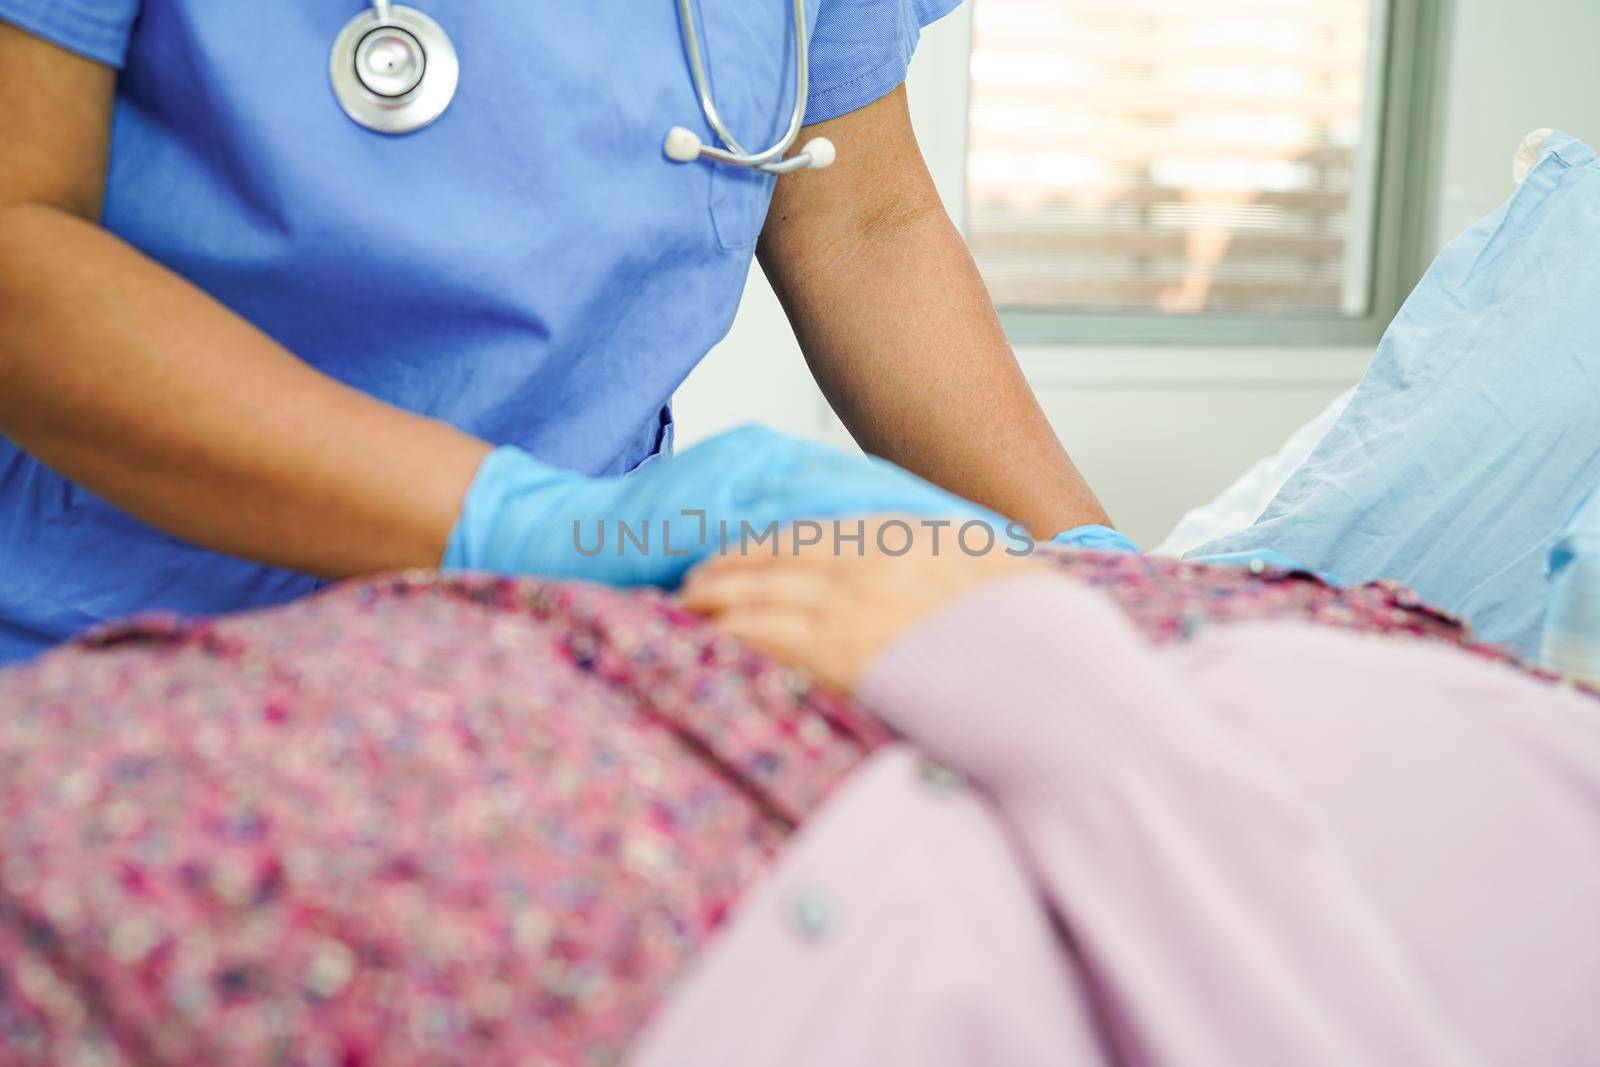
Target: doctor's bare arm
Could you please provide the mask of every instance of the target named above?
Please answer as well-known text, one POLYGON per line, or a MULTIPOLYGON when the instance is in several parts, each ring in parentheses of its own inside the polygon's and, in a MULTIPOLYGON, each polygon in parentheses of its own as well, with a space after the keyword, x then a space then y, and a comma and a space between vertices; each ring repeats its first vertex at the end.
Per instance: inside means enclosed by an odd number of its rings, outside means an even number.
POLYGON ((0 432, 48 466, 136 516, 186 539, 228 553, 331 577, 402 567, 438 565, 467 488, 488 446, 441 423, 399 411, 321 375, 199 290, 98 227, 104 189, 115 72, 0 24, 0 296, 0 432))
POLYGON ((940 202, 916 142, 903 86, 877 102, 850 114, 805 129, 799 141, 825 134, 838 146, 838 161, 826 171, 803 171, 779 180, 759 247, 760 261, 788 313, 811 369, 832 405, 861 447, 1026 525, 1042 538, 1076 526, 1108 522, 1105 513, 1055 435, 1015 359, 972 258, 940 202))

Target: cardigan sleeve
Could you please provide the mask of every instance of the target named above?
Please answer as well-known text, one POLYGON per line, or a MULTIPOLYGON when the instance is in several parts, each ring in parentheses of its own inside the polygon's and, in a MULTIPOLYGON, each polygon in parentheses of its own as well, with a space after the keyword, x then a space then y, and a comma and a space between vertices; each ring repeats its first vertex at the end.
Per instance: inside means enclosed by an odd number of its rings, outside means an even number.
POLYGON ((923 622, 879 657, 857 690, 857 699, 922 749, 965 775, 988 794, 1025 849, 1043 894, 1068 930, 1105 1002, 1110 1032, 1126 1062, 1140 1064, 1239 1064, 1243 1063, 1464 1065, 1482 1063, 1450 1023, 1378 909, 1287 781, 1235 742, 1105 599, 1063 577, 1010 580, 978 591, 923 622))

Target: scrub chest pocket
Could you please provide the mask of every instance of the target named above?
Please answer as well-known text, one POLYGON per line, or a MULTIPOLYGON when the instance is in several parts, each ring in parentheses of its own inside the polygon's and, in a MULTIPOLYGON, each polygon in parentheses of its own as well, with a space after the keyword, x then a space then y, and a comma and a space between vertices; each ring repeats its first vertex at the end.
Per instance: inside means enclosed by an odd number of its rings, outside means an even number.
MULTIPOLYGON (((788 4, 739 0, 702 0, 697 6, 708 80, 725 125, 745 150, 760 151, 777 140, 788 126, 794 105, 795 71, 793 12, 788 4)), ((764 224, 777 177, 740 168, 706 164, 712 167, 709 207, 719 246, 726 251, 746 251, 754 246, 764 224)), ((814 25, 816 4, 807 3, 807 20, 814 25)))

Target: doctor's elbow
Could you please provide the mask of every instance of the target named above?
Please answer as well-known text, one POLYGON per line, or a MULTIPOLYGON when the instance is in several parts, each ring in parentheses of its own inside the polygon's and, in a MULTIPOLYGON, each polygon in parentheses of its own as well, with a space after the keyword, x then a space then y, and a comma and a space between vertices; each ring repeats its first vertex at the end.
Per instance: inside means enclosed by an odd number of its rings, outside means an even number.
POLYGON ((30 263, 34 261, 41 237, 41 214, 55 212, 55 208, 29 201, 8 203, 0 202, 0 313, 9 316, 22 309, 16 307, 17 287, 28 276, 30 263))
POLYGON ((51 254, 59 249, 72 230, 87 226, 98 228, 96 224, 71 206, 38 200, 21 200, 9 202, 0 201, 0 315, 9 318, 19 313, 34 314, 47 309, 39 306, 40 268, 51 254))
POLYGON ((79 286, 51 285, 44 265, 64 235, 63 225, 84 225, 82 218, 73 218, 56 205, 24 201, 0 204, 0 392, 7 391, 8 381, 34 347, 26 336, 43 321, 59 313, 71 313, 69 302, 81 307, 82 293, 79 286))

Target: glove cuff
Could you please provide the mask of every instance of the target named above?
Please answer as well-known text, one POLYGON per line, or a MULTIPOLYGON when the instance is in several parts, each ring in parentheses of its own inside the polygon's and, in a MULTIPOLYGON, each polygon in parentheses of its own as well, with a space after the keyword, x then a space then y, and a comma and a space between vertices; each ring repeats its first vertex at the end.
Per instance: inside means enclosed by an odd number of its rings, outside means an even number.
POLYGON ((1078 549, 1111 552, 1140 553, 1137 545, 1121 533, 1102 525, 1086 525, 1063 532, 1052 538, 1052 543, 1078 549))
POLYGON ((489 453, 482 462, 467 492, 460 516, 449 538, 440 566, 445 571, 480 570, 489 569, 494 548, 515 502, 548 487, 552 487, 575 476, 541 462, 519 447, 503 446, 489 453))

